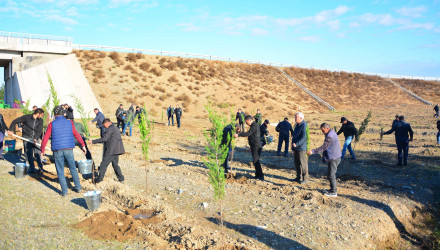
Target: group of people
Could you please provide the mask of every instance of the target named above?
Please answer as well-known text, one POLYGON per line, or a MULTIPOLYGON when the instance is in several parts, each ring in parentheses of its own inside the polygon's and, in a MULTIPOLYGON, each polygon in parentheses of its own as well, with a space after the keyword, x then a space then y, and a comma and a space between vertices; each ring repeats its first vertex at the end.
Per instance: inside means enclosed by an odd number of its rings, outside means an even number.
MULTIPOLYGON (((121 133, 124 137, 126 134, 126 130, 128 126, 129 130, 128 136, 132 136, 132 130, 134 123, 137 119, 140 123, 141 119, 141 114, 142 110, 143 109, 138 106, 135 107, 135 103, 131 103, 131 104, 128 110, 124 110, 123 104, 120 104, 115 113, 116 118, 117 122, 117 128, 121 129, 121 133)), ((105 132, 105 127, 101 126, 103 129, 105 132)))
POLYGON ((166 125, 170 126, 170 125, 174 126, 174 116, 176 117, 177 127, 180 128, 181 124, 180 118, 181 119, 183 113, 182 109, 178 104, 176 108, 175 108, 171 105, 167 108, 167 112, 168 124, 166 125), (171 120, 171 124, 170 122, 171 120))

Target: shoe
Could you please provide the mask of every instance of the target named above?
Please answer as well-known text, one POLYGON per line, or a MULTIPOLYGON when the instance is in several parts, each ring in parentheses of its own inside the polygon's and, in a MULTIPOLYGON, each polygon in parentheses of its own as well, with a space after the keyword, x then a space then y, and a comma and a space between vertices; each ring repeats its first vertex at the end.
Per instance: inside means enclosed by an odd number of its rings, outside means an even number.
POLYGON ((124 183, 125 180, 117 180, 121 183, 124 183))
POLYGON ((82 189, 81 188, 77 189, 75 187, 75 192, 77 193, 81 193, 82 191, 82 189))
POLYGON ((4 157, 2 156, 0 156, 0 160, 4 160, 4 157))
POLYGON ((331 191, 327 189, 323 189, 323 192, 324 194, 329 193, 333 193, 331 191))
POLYGON ((291 182, 298 182, 299 183, 300 182, 300 178, 296 178, 291 180, 293 181, 291 182))
POLYGON ((66 197, 67 195, 67 193, 60 193, 61 198, 62 197, 66 197))
POLYGON ((256 176, 254 177, 253 178, 253 179, 257 179, 263 181, 264 181, 264 176, 256 176))
POLYGON ((333 192, 329 193, 324 193, 325 196, 330 197, 337 197, 337 193, 333 192))
POLYGON ((308 180, 303 180, 298 183, 300 184, 305 184, 309 182, 308 180))
POLYGON ((394 166, 400 167, 404 165, 401 164, 397 164, 394 166))

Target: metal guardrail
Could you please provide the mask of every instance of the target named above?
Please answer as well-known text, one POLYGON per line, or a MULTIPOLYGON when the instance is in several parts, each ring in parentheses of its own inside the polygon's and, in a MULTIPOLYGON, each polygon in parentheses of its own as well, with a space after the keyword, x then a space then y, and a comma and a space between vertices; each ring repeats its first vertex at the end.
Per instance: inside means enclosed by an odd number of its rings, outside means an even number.
POLYGON ((414 79, 427 80, 436 81, 440 81, 440 77, 432 77, 414 76, 394 75, 377 73, 361 72, 339 70, 323 68, 307 67, 297 65, 276 63, 259 61, 226 57, 214 56, 210 55, 198 54, 187 53, 181 52, 175 52, 156 50, 152 50, 131 48, 110 46, 98 45, 90 45, 72 44, 73 48, 81 50, 81 49, 90 50, 114 51, 136 53, 144 53, 161 55, 180 56, 184 56, 194 58, 201 58, 205 59, 227 61, 247 63, 257 64, 261 64, 278 67, 293 67, 307 69, 321 70, 334 72, 338 72, 357 73, 361 74, 378 76, 386 78, 414 79))
POLYGON ((277 69, 289 79, 297 85, 311 96, 315 99, 320 102, 326 106, 331 110, 333 111, 336 109, 333 107, 318 96, 309 90, 307 88, 297 81, 290 76, 281 69, 278 67, 276 67, 277 69))
POLYGON ((8 32, 0 31, 0 42, 12 43, 19 44, 28 44, 49 45, 62 46, 71 47, 74 40, 70 37, 58 36, 45 35, 37 34, 24 33, 8 32))
POLYGON ((405 88, 391 79, 388 79, 391 83, 398 87, 412 96, 425 104, 429 105, 433 105, 432 103, 428 101, 417 95, 411 91, 405 88))

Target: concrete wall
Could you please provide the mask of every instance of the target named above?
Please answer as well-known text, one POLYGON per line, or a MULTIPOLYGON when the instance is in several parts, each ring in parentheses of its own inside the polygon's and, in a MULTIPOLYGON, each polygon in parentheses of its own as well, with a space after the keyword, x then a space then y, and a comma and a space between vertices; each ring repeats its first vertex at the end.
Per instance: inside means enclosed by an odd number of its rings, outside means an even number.
MULTIPOLYGON (((90 117, 94 117, 93 108, 101 108, 84 74, 79 62, 74 54, 70 54, 61 58, 36 66, 26 70, 16 72, 13 78, 16 79, 16 85, 19 89, 19 93, 13 93, 20 96, 22 100, 27 101, 29 98, 30 106, 34 105, 41 107, 46 101, 50 94, 50 86, 48 80, 47 73, 51 77, 61 103, 69 103, 74 109, 74 103, 71 95, 75 95, 80 98, 84 107, 87 112, 90 112, 90 117)), ((76 119, 80 117, 79 113, 75 110, 74 113, 76 119)), ((12 92, 14 92, 14 80, 13 82, 12 92)))

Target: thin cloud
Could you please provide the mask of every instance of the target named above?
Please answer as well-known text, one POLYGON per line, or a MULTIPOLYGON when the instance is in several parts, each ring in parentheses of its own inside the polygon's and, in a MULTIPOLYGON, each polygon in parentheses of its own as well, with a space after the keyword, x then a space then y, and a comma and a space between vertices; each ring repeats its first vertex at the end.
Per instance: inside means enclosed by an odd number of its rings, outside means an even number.
POLYGON ((296 40, 306 42, 312 43, 316 43, 320 41, 320 39, 318 37, 314 36, 302 36, 304 37, 300 37, 296 38, 296 40))
POLYGON ((254 28, 252 31, 252 35, 257 36, 265 36, 269 34, 269 32, 267 30, 258 28, 254 28))
POLYGON ((427 11, 427 9, 425 6, 421 5, 421 6, 411 8, 409 7, 403 7, 397 10, 396 12, 403 16, 414 18, 419 18, 423 16, 421 15, 427 11))
POLYGON ((64 24, 71 25, 75 25, 79 23, 75 20, 71 18, 65 17, 63 17, 59 15, 47 15, 45 19, 52 21, 56 21, 60 22, 64 24))
POLYGON ((367 13, 359 17, 360 22, 364 24, 377 24, 385 26, 397 26, 396 30, 404 30, 421 29, 436 32, 436 28, 435 23, 420 23, 414 22, 410 19, 406 18, 394 18, 390 13, 384 14, 377 14, 367 13))

